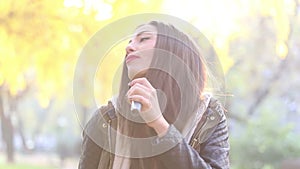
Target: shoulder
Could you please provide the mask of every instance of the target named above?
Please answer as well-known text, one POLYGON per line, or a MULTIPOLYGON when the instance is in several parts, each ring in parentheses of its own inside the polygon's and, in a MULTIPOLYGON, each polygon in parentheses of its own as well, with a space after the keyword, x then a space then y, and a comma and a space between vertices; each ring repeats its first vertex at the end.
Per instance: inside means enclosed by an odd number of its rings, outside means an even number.
POLYGON ((87 123, 84 128, 84 132, 90 132, 99 130, 106 127, 111 120, 115 118, 115 109, 111 101, 107 101, 109 102, 105 105, 103 105, 96 110, 91 117, 87 123))
POLYGON ((107 105, 102 106, 99 108, 97 113, 104 118, 106 122, 108 122, 116 118, 116 115, 114 103, 112 101, 108 101, 107 105))
POLYGON ((211 137, 218 127, 223 126, 227 126, 226 117, 225 112, 226 114, 226 110, 223 106, 219 100, 214 97, 210 97, 208 100, 206 109, 201 118, 201 119, 197 125, 197 126, 193 135, 192 140, 193 140, 201 144, 202 143, 206 141, 211 137))
POLYGON ((211 97, 206 111, 208 115, 209 115, 211 120, 215 119, 215 117, 217 122, 222 120, 222 119, 226 118, 226 115, 225 115, 227 111, 219 100, 213 97, 211 97))
POLYGON ((100 145, 105 145, 107 140, 106 141, 105 136, 107 136, 108 132, 108 130, 111 126, 112 119, 115 118, 115 110, 111 102, 107 102, 109 103, 100 107, 94 112, 92 116, 84 127, 83 130, 83 137, 87 137, 97 144, 100 145), (103 137, 99 137, 100 134, 103 137))
POLYGON ((87 124, 88 126, 89 124, 90 123, 94 123, 100 119, 103 119, 108 122, 111 119, 115 118, 115 107, 113 103, 111 102, 113 101, 107 101, 109 102, 105 105, 100 106, 95 112, 94 110, 94 112, 87 124))
POLYGON ((201 126, 201 123, 205 123, 205 125, 201 128, 203 129, 210 128, 217 125, 220 122, 224 120, 226 120, 226 115, 225 115, 227 111, 219 100, 215 97, 210 94, 205 94, 203 97, 202 101, 204 106, 203 111, 204 112, 201 118, 200 124, 201 126))

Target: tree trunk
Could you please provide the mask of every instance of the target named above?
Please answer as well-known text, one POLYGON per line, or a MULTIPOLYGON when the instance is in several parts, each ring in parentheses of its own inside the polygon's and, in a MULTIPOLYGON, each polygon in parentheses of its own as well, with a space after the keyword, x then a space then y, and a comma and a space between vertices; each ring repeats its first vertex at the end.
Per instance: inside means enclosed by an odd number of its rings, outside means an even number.
POLYGON ((4 141, 6 145, 6 148, 7 162, 12 163, 14 162, 14 134, 13 127, 12 123, 11 118, 9 115, 5 115, 4 111, 3 102, 1 95, 0 96, 0 114, 1 122, 2 136, 4 141))

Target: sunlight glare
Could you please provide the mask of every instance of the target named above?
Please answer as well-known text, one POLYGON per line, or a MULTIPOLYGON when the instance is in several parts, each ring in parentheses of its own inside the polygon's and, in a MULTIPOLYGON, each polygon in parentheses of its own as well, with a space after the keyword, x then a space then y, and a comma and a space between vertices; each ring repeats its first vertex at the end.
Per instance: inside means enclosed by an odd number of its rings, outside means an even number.
POLYGON ((82 0, 64 0, 64 6, 67 7, 73 7, 80 8, 84 5, 83 4, 82 0))
POLYGON ((280 59, 284 60, 286 57, 288 53, 288 48, 286 44, 282 41, 278 41, 280 42, 277 42, 276 47, 276 53, 280 58, 280 59))

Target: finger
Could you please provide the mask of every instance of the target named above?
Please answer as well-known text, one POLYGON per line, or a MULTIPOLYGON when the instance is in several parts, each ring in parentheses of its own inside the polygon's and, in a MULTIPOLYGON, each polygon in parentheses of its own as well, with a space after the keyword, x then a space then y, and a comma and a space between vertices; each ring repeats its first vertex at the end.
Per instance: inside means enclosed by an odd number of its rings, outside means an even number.
POLYGON ((151 95, 155 96, 156 92, 156 89, 154 88, 153 87, 150 83, 146 78, 138 78, 140 79, 136 79, 129 85, 132 85, 132 87, 137 86, 137 87, 139 86, 145 89, 145 91, 149 93, 151 95))
POLYGON ((135 95, 130 98, 130 99, 138 102, 142 104, 142 109, 140 113, 141 117, 143 118, 146 123, 148 123, 154 121, 154 120, 159 118, 162 114, 161 115, 161 111, 156 111, 158 110, 150 111, 153 109, 152 104, 149 100, 143 97, 138 95, 135 95))
POLYGON ((139 78, 132 80, 129 84, 129 86, 132 86, 138 83, 139 84, 141 84, 149 88, 154 89, 150 82, 144 77, 143 78, 139 78))
POLYGON ((130 103, 133 101, 134 101, 138 102, 142 104, 142 108, 141 112, 143 112, 150 109, 151 108, 151 104, 150 100, 140 95, 131 95, 133 96, 129 96, 128 99, 130 103))
POLYGON ((130 88, 127 93, 127 96, 136 95, 143 95, 147 96, 145 95, 149 96, 149 93, 151 93, 151 89, 148 88, 140 84, 136 84, 130 88))
MULTIPOLYGON (((127 96, 128 99, 132 97, 133 96, 137 95, 142 97, 147 98, 148 98, 149 100, 150 96, 149 92, 145 91, 147 90, 141 87, 134 87, 134 88, 128 91, 127 96)), ((136 101, 135 99, 134 101, 136 101)), ((131 102, 130 100, 129 102, 131 102)))

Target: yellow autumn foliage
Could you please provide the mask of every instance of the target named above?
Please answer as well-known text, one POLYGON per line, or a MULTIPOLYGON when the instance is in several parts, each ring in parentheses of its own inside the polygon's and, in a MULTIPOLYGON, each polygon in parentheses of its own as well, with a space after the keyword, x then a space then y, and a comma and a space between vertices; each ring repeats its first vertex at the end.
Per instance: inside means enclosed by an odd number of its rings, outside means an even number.
MULTIPOLYGON (((236 37, 244 36, 245 32, 245 25, 241 25, 238 21, 240 18, 237 14, 244 16, 250 16, 259 15, 272 17, 276 30, 277 44, 274 50, 280 58, 284 59, 288 53, 288 49, 285 43, 288 38, 290 30, 288 17, 289 13, 287 10, 295 7, 295 3, 289 3, 283 0, 259 0, 247 1, 229 0, 230 3, 226 2, 218 2, 221 7, 217 7, 216 2, 206 2, 207 6, 199 6, 190 0, 182 1, 162 1, 130 0, 126 1, 118 0, 48 0, 38 1, 24 0, 20 1, 8 0, 0 1, 0 85, 5 86, 9 90, 12 95, 16 95, 28 87, 36 89, 36 96, 43 107, 47 107, 51 98, 64 97, 70 97, 72 94, 72 83, 75 67, 82 48, 92 35, 104 26, 114 21, 129 15, 148 12, 162 12, 179 17, 183 15, 185 20, 189 21, 199 28, 208 38, 214 47, 222 65, 225 74, 235 62, 230 56, 229 49, 230 42, 236 37), (206 24, 203 30, 203 24, 206 24), (184 10, 181 6, 185 6, 184 10)), ((120 68, 123 57, 125 42, 122 42, 114 47, 100 64, 101 68, 98 71, 95 77, 89 77, 95 79, 95 89, 94 93, 98 102, 102 104, 115 93, 116 88, 113 84, 115 70, 120 68)), ((82 90, 82 104, 88 106, 90 103, 82 90)), ((89 80, 88 76, 83 76, 82 82, 89 80)), ((110 36, 114 36, 114 32, 122 28, 115 28, 110 36)))

